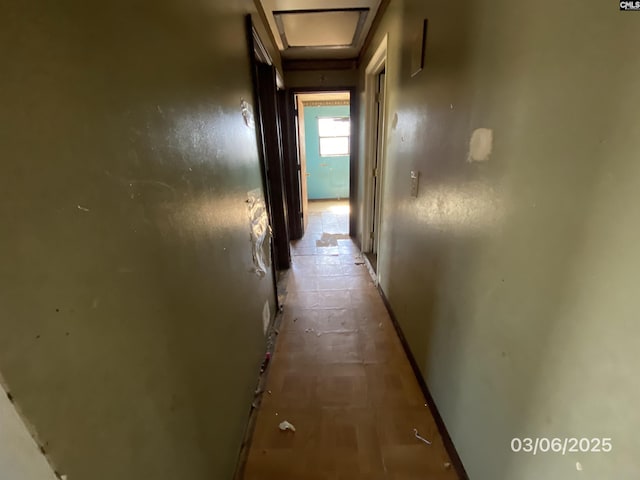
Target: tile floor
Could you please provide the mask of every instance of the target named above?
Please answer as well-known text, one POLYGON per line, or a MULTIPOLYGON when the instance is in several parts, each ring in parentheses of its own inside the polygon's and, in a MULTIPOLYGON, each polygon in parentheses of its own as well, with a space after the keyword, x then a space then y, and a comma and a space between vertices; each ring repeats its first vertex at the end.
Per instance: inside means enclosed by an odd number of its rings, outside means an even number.
POLYGON ((305 237, 292 246, 293 265, 289 274, 284 314, 253 436, 244 473, 244 480, 453 480, 458 478, 443 445, 436 426, 380 296, 358 254, 358 249, 348 237, 348 202, 315 202, 310 204, 309 224, 305 237), (291 422, 297 431, 280 431, 278 425, 285 420, 291 422), (427 445, 414 437, 414 428, 434 444, 427 445))

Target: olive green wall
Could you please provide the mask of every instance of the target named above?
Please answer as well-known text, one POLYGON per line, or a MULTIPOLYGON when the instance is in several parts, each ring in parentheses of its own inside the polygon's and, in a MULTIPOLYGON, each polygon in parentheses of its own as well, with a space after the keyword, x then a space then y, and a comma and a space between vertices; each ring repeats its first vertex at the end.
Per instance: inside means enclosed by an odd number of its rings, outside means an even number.
POLYGON ((387 136, 382 235, 379 258, 381 282, 467 470, 472 480, 503 480, 636 478, 640 469, 638 434, 640 386, 636 370, 640 363, 637 279, 640 233, 636 212, 640 197, 640 115, 640 61, 636 51, 640 36, 640 14, 619 12, 617 2, 479 0, 459 2, 414 0, 392 1, 361 67, 361 85, 368 60, 385 33, 389 33, 387 136), (613 445, 612 453, 542 454, 510 454, 512 437, 609 437, 613 445), (430 19, 425 70, 410 79, 410 39, 424 17, 430 19), (493 129, 494 145, 488 162, 468 162, 470 134, 477 128, 493 129), (418 198, 410 197, 410 170, 422 172, 418 198))
POLYGON ((320 91, 324 88, 340 88, 351 87, 357 85, 358 79, 358 72, 354 69, 346 69, 342 70, 286 70, 284 79, 286 87, 290 89, 301 88, 316 88, 320 91))
POLYGON ((0 192, 0 252, 0 370, 24 417, 47 450, 54 467, 70 479, 228 479, 232 477, 265 345, 262 327, 263 305, 274 300, 271 274, 260 280, 252 271, 252 258, 246 192, 262 187, 254 130, 244 124, 240 100, 253 101, 243 15, 254 10, 252 1, 180 0, 91 2, 66 0, 60 2, 5 0, 0 18, 0 113, 0 192))

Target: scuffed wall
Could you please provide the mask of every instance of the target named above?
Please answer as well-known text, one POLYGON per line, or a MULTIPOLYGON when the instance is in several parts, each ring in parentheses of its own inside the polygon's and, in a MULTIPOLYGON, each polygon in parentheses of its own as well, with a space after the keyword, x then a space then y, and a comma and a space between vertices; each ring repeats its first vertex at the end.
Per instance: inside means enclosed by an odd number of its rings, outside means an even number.
POLYGON ((73 479, 226 479, 233 474, 265 345, 262 323, 266 300, 275 312, 271 273, 258 278, 253 264, 247 193, 262 186, 254 126, 243 118, 243 100, 253 103, 244 14, 253 12, 253 2, 194 1, 182 2, 173 0, 93 3, 76 0, 26 2, 6 0, 0 18, 0 109, 1 113, 0 234, 0 370, 22 414, 36 432, 56 470, 73 479))
POLYGON ((640 39, 640 16, 620 11, 616 2, 474 0, 466 2, 392 0, 362 65, 361 86, 366 64, 385 33, 389 33, 388 84, 388 130, 381 243, 378 257, 381 284, 400 323, 471 479, 500 480, 636 478, 640 471, 639 442, 634 426, 640 423, 637 401, 640 395, 635 369, 640 362, 637 281, 639 228, 633 213, 640 198, 638 117, 640 65, 635 47, 640 39), (612 452, 538 453, 511 453, 510 442, 515 437, 612 439, 612 452), (425 69, 411 78, 411 39, 425 17, 429 19, 425 69), (411 170, 421 173, 418 198, 411 197, 411 170))

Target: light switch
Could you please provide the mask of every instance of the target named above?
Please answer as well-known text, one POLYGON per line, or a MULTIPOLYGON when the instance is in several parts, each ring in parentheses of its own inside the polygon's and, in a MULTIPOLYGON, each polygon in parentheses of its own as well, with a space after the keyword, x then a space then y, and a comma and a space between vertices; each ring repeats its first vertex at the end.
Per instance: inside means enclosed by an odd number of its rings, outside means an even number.
POLYGON ((411 180, 410 191, 410 195, 415 198, 419 197, 418 196, 418 192, 419 180, 420 172, 416 171, 411 171, 410 174, 411 180))

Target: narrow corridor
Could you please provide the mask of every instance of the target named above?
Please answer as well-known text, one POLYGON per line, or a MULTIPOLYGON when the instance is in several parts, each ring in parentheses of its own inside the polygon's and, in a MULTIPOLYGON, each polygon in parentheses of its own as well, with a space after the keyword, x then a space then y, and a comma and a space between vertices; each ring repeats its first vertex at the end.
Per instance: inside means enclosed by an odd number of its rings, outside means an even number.
POLYGON ((416 379, 383 302, 358 254, 358 249, 348 237, 348 206, 346 202, 311 202, 309 223, 305 237, 292 246, 293 263, 288 282, 284 314, 245 469, 244 480, 368 480, 457 479, 456 475, 416 379), (285 420, 294 425, 296 432, 279 430, 279 424, 285 420), (433 443, 429 446, 415 437, 414 430, 433 443))

